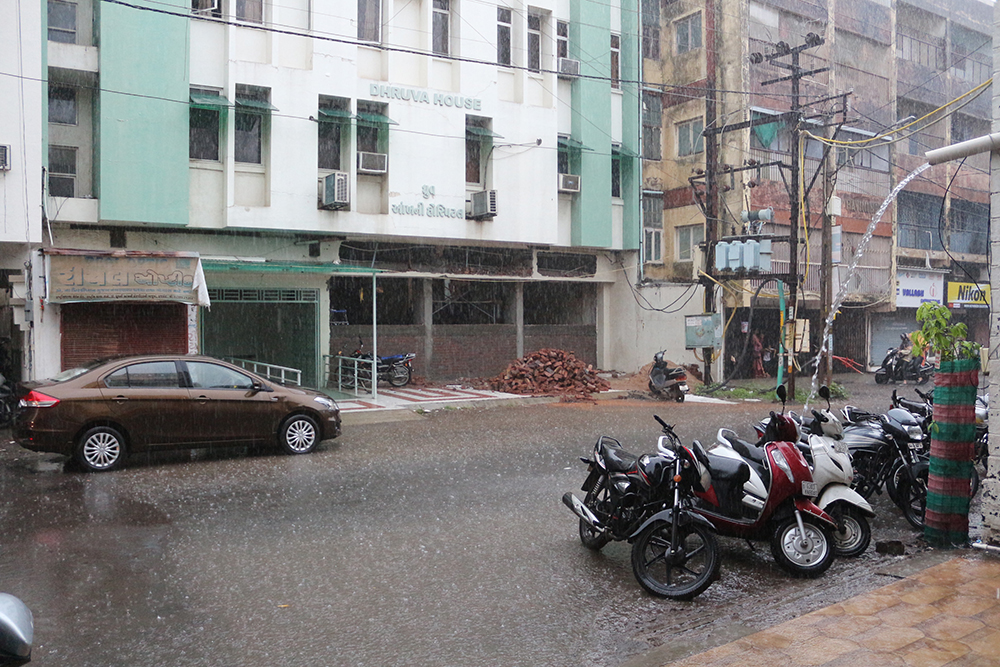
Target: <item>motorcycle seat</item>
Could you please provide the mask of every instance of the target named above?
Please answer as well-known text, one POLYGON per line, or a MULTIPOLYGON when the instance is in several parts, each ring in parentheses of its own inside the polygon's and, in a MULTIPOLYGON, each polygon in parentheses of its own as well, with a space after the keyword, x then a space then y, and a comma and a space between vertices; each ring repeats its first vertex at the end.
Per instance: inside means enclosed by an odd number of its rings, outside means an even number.
POLYGON ((736 485, 742 487, 743 484, 750 479, 750 470, 748 464, 742 461, 738 461, 724 456, 715 455, 709 452, 708 454, 709 466, 712 478, 714 482, 724 482, 736 485))
POLYGON ((605 461, 610 472, 629 472, 636 469, 638 457, 618 447, 608 446, 605 445, 603 453, 605 461))
POLYGON ((744 458, 757 463, 764 464, 766 458, 766 454, 762 446, 737 438, 733 438, 729 440, 733 449, 744 458))

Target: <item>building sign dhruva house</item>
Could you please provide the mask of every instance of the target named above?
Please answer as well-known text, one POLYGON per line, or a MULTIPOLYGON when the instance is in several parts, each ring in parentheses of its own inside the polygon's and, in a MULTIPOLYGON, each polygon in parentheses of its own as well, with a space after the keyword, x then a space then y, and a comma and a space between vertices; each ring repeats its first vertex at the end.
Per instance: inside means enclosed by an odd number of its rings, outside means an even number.
POLYGON ((371 83, 369 89, 370 95, 375 98, 394 99, 409 101, 447 107, 462 108, 472 110, 482 110, 482 100, 478 98, 473 98, 452 94, 435 92, 400 86, 371 83))

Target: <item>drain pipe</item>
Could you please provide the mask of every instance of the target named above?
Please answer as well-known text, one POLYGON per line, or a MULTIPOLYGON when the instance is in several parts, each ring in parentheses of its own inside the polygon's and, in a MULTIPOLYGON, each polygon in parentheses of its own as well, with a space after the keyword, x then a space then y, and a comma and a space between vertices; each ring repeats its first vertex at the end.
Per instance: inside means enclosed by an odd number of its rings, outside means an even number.
POLYGON ((945 162, 963 158, 989 151, 994 151, 1000 149, 1000 133, 995 133, 925 152, 925 157, 930 165, 935 165, 945 162))

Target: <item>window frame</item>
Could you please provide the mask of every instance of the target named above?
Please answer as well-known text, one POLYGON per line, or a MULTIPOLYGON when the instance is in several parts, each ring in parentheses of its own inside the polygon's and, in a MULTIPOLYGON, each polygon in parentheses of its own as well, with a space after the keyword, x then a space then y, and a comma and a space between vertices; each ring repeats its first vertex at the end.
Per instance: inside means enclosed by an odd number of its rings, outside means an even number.
POLYGON ((642 29, 642 50, 644 58, 659 60, 661 52, 660 45, 660 0, 641 0, 640 14, 642 29))
POLYGON ((384 103, 365 101, 358 101, 355 140, 356 152, 362 152, 388 154, 389 124, 393 122, 376 122, 363 119, 364 114, 372 114, 388 118, 388 105, 384 103), (374 151, 368 149, 369 141, 374 141, 374 151), (365 145, 361 146, 364 141, 365 145))
POLYGON ((663 117, 662 96, 659 91, 649 90, 644 90, 642 94, 642 127, 643 131, 642 140, 642 157, 646 160, 662 160, 663 156, 662 143, 662 129, 663 117), (651 100, 655 100, 659 109, 655 112, 649 108, 651 100))
POLYGON ((265 11, 265 0, 229 0, 232 4, 232 13, 233 17, 237 22, 257 24, 261 24, 265 23, 264 19, 265 11), (259 18, 252 15, 250 9, 256 7, 259 14, 259 18))
POLYGON ((48 0, 47 5, 47 40, 61 43, 76 44, 78 32, 78 3, 64 0, 48 0), (53 15, 53 6, 62 6, 66 8, 72 8, 72 28, 61 26, 54 26, 53 15), (53 31, 58 35, 65 35, 70 37, 70 39, 53 39, 53 31))
POLYGON ((320 95, 318 104, 317 131, 317 166, 319 170, 334 171, 348 171, 343 168, 345 155, 349 153, 349 146, 346 141, 350 136, 350 121, 353 116, 350 112, 350 99, 320 95), (335 112, 328 115, 323 114, 324 110, 335 112), (324 161, 324 156, 332 159, 324 161), (326 166, 331 164, 336 164, 336 166, 326 166))
POLYGON ((381 44, 381 24, 382 0, 358 0, 357 31, 358 40, 366 43, 381 44), (368 7, 364 11, 362 7, 368 7))
POLYGON ((674 22, 675 40, 675 50, 677 55, 681 55, 702 48, 703 44, 701 11, 697 11, 679 19, 674 22), (697 22, 697 28, 695 31, 693 23, 697 22))
POLYGON ((236 108, 234 116, 234 163, 265 166, 269 144, 271 111, 275 109, 270 104, 271 88, 240 84, 236 84, 236 108), (248 137, 252 139, 256 150, 256 159, 244 159, 247 146, 245 139, 248 137), (249 121, 253 121, 253 129, 240 129, 249 121))
MULTIPOLYGON (((224 109, 229 110, 229 103, 219 90, 215 89, 199 87, 190 87, 191 103, 189 109, 189 160, 212 162, 222 162, 223 137, 222 130, 225 126, 225 118, 224 109), (211 118, 214 114, 215 157, 196 156, 192 155, 192 147, 195 143, 196 136, 195 117, 211 118), (206 101, 199 101, 199 98, 206 98, 213 97, 218 99, 218 104, 211 104, 206 101)), ((211 128, 198 128, 205 130, 206 137, 211 128)))
POLYGON ((612 145, 611 172, 611 196, 615 199, 622 199, 622 180, 621 161, 623 157, 620 146, 612 145))
POLYGON ((677 262, 693 262, 695 257, 694 248, 704 242, 704 235, 705 231, 704 224, 694 224, 675 227, 675 246, 676 250, 675 254, 677 262), (682 242, 682 237, 686 235, 687 240, 682 242))
POLYGON ((676 123, 677 133, 677 157, 691 157, 704 153, 704 117, 697 117, 676 123))
POLYGON ((431 50, 434 55, 443 56, 451 55, 451 0, 432 0, 432 13, 431 50), (443 35, 441 31, 443 28, 443 35))
POLYGON ((512 18, 513 14, 512 9, 507 7, 497 6, 497 64, 503 66, 511 66, 513 62, 512 56, 513 22, 512 18), (507 49, 504 53, 504 47, 507 49))
MULTIPOLYGON (((77 156, 79 148, 75 146, 68 146, 54 145, 50 144, 48 148, 48 169, 47 174, 48 180, 47 187, 49 197, 61 197, 74 198, 76 195, 76 181, 78 173, 78 163, 77 156), (52 166, 55 161, 52 158, 53 150, 60 151, 70 151, 72 155, 73 172, 59 171, 53 171, 52 166), (52 178, 63 179, 64 182, 68 181, 71 187, 71 194, 53 194, 52 182, 52 178)), ((67 160, 66 164, 70 164, 67 160)))
POLYGON ((616 33, 611 33, 610 38, 610 76, 612 89, 619 90, 621 87, 621 72, 620 68, 621 60, 621 35, 616 33))
POLYGON ((78 98, 76 87, 55 83, 50 83, 48 87, 48 123, 70 126, 77 126, 79 121, 78 98), (55 98, 56 108, 62 103, 67 103, 72 112, 72 120, 57 119, 53 120, 53 102, 55 98), (70 93, 61 99, 55 94, 60 91, 70 93))
POLYGON ((565 21, 557 20, 556 25, 556 54, 557 58, 569 58, 569 22, 565 21))
POLYGON ((642 197, 643 251, 643 264, 663 264, 663 219, 664 205, 662 192, 644 192, 642 197), (658 213, 657 220, 651 224, 652 213, 658 213), (653 202, 658 202, 658 206, 652 206, 653 202), (650 253, 651 248, 654 252, 650 253))
POLYGON ((544 15, 536 9, 529 9, 527 20, 527 43, 526 47, 527 59, 527 68, 530 73, 541 74, 542 50, 542 43, 544 23, 544 15), (533 20, 537 22, 537 27, 532 27, 533 20))
POLYGON ((487 187, 489 165, 492 153, 493 139, 499 137, 492 131, 492 118, 470 115, 466 115, 466 145, 465 182, 467 186, 482 188, 487 187), (476 180, 470 180, 469 175, 475 171, 478 175, 476 180))

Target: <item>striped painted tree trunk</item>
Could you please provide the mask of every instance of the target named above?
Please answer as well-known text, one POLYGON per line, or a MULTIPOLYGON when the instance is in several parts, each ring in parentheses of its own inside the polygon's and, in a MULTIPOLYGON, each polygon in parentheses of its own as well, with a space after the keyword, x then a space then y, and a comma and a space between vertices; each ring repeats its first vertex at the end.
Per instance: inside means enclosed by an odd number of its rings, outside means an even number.
POLYGON ((925 540, 935 546, 960 546, 968 543, 968 518, 970 503, 970 480, 975 438, 975 403, 978 384, 979 358, 942 362, 935 376, 934 411, 925 520, 925 540))

